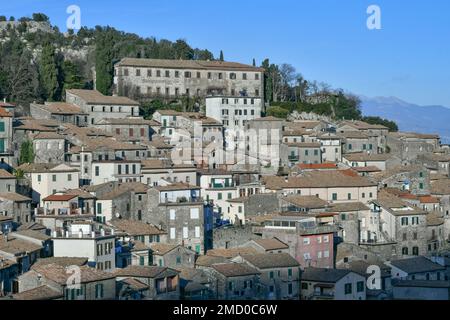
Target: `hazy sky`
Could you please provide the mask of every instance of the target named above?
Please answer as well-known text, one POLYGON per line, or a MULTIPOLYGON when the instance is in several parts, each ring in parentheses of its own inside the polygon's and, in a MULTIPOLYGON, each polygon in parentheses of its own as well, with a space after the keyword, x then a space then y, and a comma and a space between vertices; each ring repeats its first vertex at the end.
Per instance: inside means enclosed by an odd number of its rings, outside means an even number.
POLYGON ((81 23, 90 27, 97 25, 111 25, 120 30, 137 33, 142 36, 152 36, 174 40, 181 38, 186 39, 192 46, 211 50, 217 56, 222 49, 226 60, 250 63, 254 57, 258 64, 267 56, 274 63, 290 63, 308 79, 322 81, 354 93, 369 96, 395 96, 413 103, 425 105, 439 104, 450 106, 450 1, 446 0, 292 0, 260 1, 252 0, 173 0, 167 1, 143 0, 111 1, 88 0, 17 0, 11 1, 1 0, 0 14, 17 17, 29 16, 34 12, 42 12, 48 15, 53 23, 65 32, 67 17, 66 8, 73 4, 81 7, 81 23), (366 26, 368 5, 377 4, 381 9, 382 30, 369 30, 366 26))

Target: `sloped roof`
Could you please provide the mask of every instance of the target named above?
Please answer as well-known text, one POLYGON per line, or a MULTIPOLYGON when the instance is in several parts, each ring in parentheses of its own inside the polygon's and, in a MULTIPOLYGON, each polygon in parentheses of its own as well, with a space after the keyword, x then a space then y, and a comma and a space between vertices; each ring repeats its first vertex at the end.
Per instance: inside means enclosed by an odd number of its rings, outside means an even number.
POLYGON ((63 294, 62 291, 58 291, 46 285, 43 285, 29 290, 14 294, 12 297, 15 300, 50 300, 63 298, 63 294))
POLYGON ((256 269, 247 265, 246 263, 223 263, 221 264, 213 264, 211 267, 221 274, 227 277, 247 276, 248 275, 257 275, 261 273, 256 269))
POLYGON ((351 272, 350 270, 340 269, 317 268, 310 267, 305 269, 301 276, 302 281, 324 282, 329 283, 335 283, 345 276, 351 272))
POLYGON ((288 245, 277 238, 269 238, 265 239, 259 239, 251 240, 263 248, 268 251, 271 250, 284 249, 288 249, 289 247, 288 245))
POLYGON ((445 267, 433 262, 426 258, 422 256, 408 258, 406 259, 394 260, 390 262, 391 265, 409 274, 428 272, 445 270, 445 267))
POLYGON ((287 253, 259 253, 261 254, 246 255, 242 255, 242 258, 254 266, 259 269, 277 268, 288 267, 299 267, 300 265, 297 260, 287 253))
POLYGON ((94 90, 74 89, 69 89, 71 90, 66 90, 66 92, 74 95, 79 97, 89 104, 94 104, 117 105, 123 105, 138 106, 139 104, 138 102, 130 99, 126 97, 116 96, 106 96, 98 91, 94 90))

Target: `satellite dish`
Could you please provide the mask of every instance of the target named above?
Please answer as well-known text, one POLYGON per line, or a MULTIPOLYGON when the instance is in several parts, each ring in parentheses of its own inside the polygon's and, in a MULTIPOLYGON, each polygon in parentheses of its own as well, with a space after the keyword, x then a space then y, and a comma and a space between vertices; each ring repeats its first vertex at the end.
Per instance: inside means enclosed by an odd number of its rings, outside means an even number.
POLYGON ((120 213, 116 212, 118 213, 115 214, 116 218, 120 218, 120 213))

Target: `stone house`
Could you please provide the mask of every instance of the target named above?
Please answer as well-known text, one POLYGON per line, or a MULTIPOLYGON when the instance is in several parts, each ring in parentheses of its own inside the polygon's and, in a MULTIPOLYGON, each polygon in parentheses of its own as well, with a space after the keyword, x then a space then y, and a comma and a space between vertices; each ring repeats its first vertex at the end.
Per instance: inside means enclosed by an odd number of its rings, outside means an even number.
POLYGON ((88 122, 88 113, 86 113, 78 106, 70 103, 62 102, 46 102, 42 105, 43 104, 30 103, 30 113, 32 118, 37 119, 52 119, 57 121, 61 123, 69 123, 78 126, 86 126, 88 122))
POLYGON ((0 257, 0 297, 13 293, 14 289, 15 289, 13 284, 16 278, 19 274, 18 265, 15 261, 7 259, 0 257))
POLYGON ((448 280, 445 266, 438 264, 423 256, 418 256, 420 257, 415 257, 403 259, 389 261, 387 264, 391 267, 391 273, 392 279, 409 280, 433 280, 437 281, 442 280, 448 280))
POLYGON ((418 165, 413 165, 403 166, 399 165, 391 168, 383 172, 374 175, 374 179, 378 182, 380 188, 394 188, 405 191, 408 191, 415 195, 427 195, 430 191, 430 176, 429 171, 418 165))
POLYGON ((213 299, 222 300, 260 300, 264 295, 264 291, 260 284, 259 278, 261 273, 255 268, 250 266, 246 263, 235 263, 225 263, 213 264, 210 268, 206 268, 205 270, 211 280, 211 289, 213 292, 213 299))
MULTIPOLYGON (((42 291, 42 286, 49 288, 61 295, 63 300, 114 300, 116 296, 116 282, 114 274, 106 272, 86 266, 65 266, 53 263, 52 264, 36 265, 28 272, 18 277, 19 289, 19 293, 23 294, 28 291, 38 288, 42 291), (79 283, 71 284, 71 276, 76 269, 80 273, 79 283)), ((20 295, 15 297, 19 299, 20 295)))
POLYGON ((167 267, 149 266, 128 266, 123 269, 118 269, 113 273, 117 277, 117 281, 121 281, 127 279, 133 279, 141 283, 145 288, 145 290, 141 292, 145 299, 150 300, 180 300, 179 272, 173 269, 167 267))
POLYGON ((28 223, 32 221, 32 216, 31 199, 29 198, 14 192, 0 192, 0 213, 4 216, 12 218, 14 226, 16 227, 23 223, 28 223))
POLYGON ((111 96, 106 96, 95 90, 71 89, 66 91, 66 102, 80 107, 83 112, 88 114, 87 122, 88 126, 95 126, 97 122, 105 118, 105 114, 107 113, 109 118, 125 118, 131 116, 139 116, 139 103, 125 97, 111 96))
POLYGON ((40 132, 31 136, 33 144, 33 151, 35 156, 34 161, 37 163, 61 163, 65 161, 66 146, 66 142, 65 137, 57 133, 53 132, 40 132))
POLYGON ((5 193, 12 193, 16 192, 16 178, 14 175, 3 169, 0 169, 0 192, 5 193))
POLYGON ((15 164, 13 144, 13 125, 12 121, 14 116, 4 108, 0 106, 0 167, 4 169, 11 169, 15 164))
POLYGON ((366 282, 365 277, 355 272, 349 270, 339 269, 315 268, 306 268, 301 275, 301 300, 366 300, 366 282))
POLYGON ((193 268, 197 254, 196 252, 181 245, 173 245, 162 243, 151 243, 150 246, 152 257, 153 264, 162 267, 169 267, 178 270, 182 268, 193 268))
POLYGON ((159 123, 153 120, 146 120, 141 117, 130 117, 126 118, 104 118, 98 121, 96 125, 99 128, 109 133, 114 135, 122 141, 128 141, 126 142, 136 143, 142 141, 149 141, 156 132, 154 128, 159 126, 159 123))
POLYGON ((259 253, 261 254, 243 255, 232 259, 233 262, 244 262, 246 263, 260 272, 259 281, 266 295, 264 299, 275 300, 299 300, 300 278, 300 265, 296 259, 295 259, 287 253, 259 253))

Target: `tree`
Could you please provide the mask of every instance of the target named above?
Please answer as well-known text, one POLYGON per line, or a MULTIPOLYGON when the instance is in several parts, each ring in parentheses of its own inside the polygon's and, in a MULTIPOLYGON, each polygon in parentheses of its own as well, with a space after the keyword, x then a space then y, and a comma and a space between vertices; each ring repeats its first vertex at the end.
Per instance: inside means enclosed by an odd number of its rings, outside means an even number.
POLYGON ((9 21, 14 22, 15 20, 14 16, 10 16, 9 21))
POLYGON ((55 50, 52 44, 46 43, 43 47, 40 60, 39 69, 40 82, 42 87, 43 98, 46 100, 53 101, 58 100, 58 96, 57 94, 59 86, 58 80, 59 76, 59 69, 56 61, 55 50))
POLYGON ((220 55, 219 59, 220 61, 224 61, 224 55, 222 50, 220 51, 220 55))
POLYGON ((253 59, 252 64, 255 68, 256 66, 256 62, 254 57, 253 59))
POLYGON ((113 65, 114 53, 113 55, 114 40, 113 31, 108 27, 105 31, 101 32, 96 38, 95 59, 96 85, 96 89, 103 94, 107 95, 110 94, 113 81, 113 65))
POLYGON ((63 94, 65 94, 66 90, 71 89, 80 89, 84 88, 84 84, 82 78, 81 73, 77 65, 74 63, 68 60, 64 60, 62 67, 62 76, 64 85, 63 86, 63 94))
POLYGON ((7 19, 6 16, 2 15, 0 17, 0 22, 4 22, 8 20, 7 19))
POLYGON ((286 119, 290 112, 288 112, 290 111, 279 106, 272 106, 267 109, 267 116, 272 116, 278 118, 286 119))
POLYGON ((194 56, 194 50, 187 44, 185 40, 184 40, 178 39, 173 46, 175 54, 175 58, 178 59, 188 60, 192 60, 194 56))
POLYGON ((35 155, 34 156, 33 146, 32 142, 29 140, 25 140, 21 145, 20 150, 19 165, 26 163, 33 163, 35 155))
POLYGON ((49 21, 49 17, 46 15, 42 13, 33 13, 32 15, 32 19, 37 22, 47 22, 49 21))

